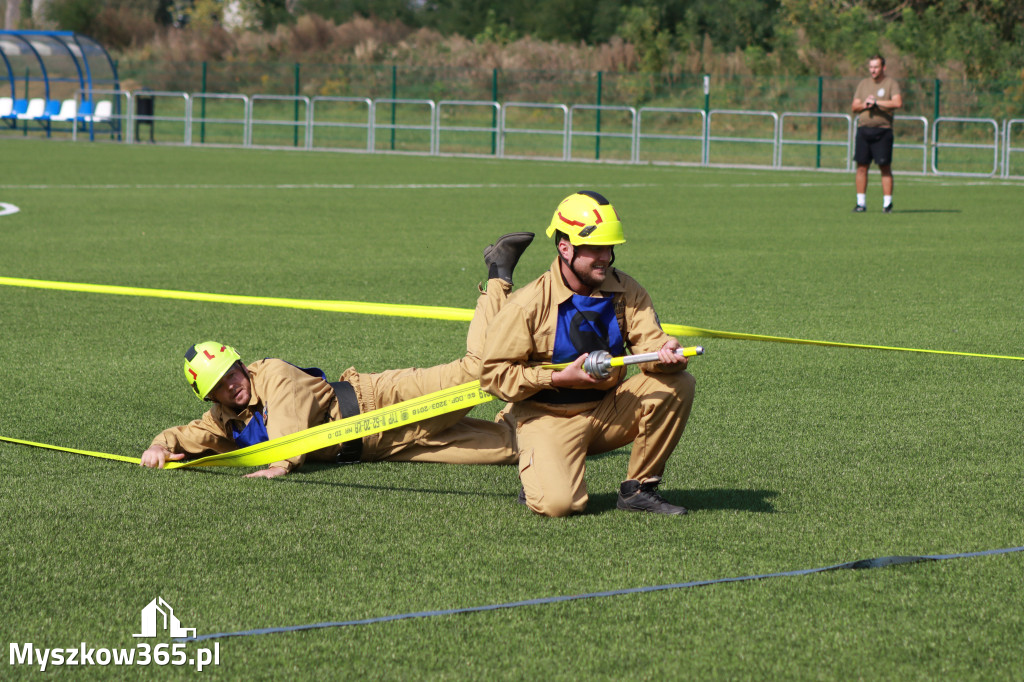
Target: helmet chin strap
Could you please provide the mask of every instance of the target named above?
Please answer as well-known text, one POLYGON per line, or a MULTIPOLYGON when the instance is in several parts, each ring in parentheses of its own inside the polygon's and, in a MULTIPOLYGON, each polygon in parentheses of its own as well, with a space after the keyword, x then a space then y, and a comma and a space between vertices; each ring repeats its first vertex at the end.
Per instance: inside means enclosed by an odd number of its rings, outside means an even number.
POLYGON ((572 270, 575 272, 572 266, 575 262, 577 255, 575 247, 570 243, 570 248, 572 248, 572 259, 568 261, 559 249, 558 253, 560 260, 572 270))
MULTIPOLYGON (((564 240, 569 243, 572 250, 572 259, 567 259, 559 248, 557 252, 559 259, 564 266, 568 268, 568 269, 578 281, 582 284, 582 281, 576 272, 573 266, 577 257, 577 253, 575 247, 568 240, 564 240)), ((565 278, 564 273, 561 277, 565 278)))

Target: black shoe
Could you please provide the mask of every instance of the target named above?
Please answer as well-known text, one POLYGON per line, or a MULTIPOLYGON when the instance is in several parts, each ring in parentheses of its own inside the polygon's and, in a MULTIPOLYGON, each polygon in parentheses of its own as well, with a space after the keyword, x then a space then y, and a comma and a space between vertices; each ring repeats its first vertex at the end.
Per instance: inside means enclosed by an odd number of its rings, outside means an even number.
POLYGON ((500 278, 512 284, 512 274, 517 263, 522 254, 535 237, 534 233, 526 232, 517 232, 503 235, 492 245, 487 246, 483 251, 485 264, 489 267, 489 278, 500 278))
POLYGON ((521 505, 527 505, 525 490, 522 486, 517 497, 517 503, 521 505))
POLYGON ((853 212, 858 213, 867 211, 866 210, 866 206, 858 204, 857 204, 852 211, 853 212))
POLYGON ((891 203, 887 206, 883 207, 882 212, 887 214, 892 212, 893 208, 893 204, 891 203))
POLYGON ((688 513, 686 508, 669 503, 657 493, 657 487, 660 482, 660 478, 653 478, 643 483, 636 480, 627 480, 621 484, 617 502, 617 509, 632 511, 642 511, 670 515, 684 515, 688 513))

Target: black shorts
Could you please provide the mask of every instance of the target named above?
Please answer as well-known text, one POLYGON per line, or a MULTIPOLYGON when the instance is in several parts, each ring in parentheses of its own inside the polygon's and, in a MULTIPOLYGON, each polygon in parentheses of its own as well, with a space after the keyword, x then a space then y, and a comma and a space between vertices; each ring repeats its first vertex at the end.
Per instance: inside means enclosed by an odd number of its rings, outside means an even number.
POLYGON ((891 166, 894 141, 892 128, 864 127, 858 127, 856 134, 854 160, 859 165, 870 165, 872 159, 879 166, 891 166))

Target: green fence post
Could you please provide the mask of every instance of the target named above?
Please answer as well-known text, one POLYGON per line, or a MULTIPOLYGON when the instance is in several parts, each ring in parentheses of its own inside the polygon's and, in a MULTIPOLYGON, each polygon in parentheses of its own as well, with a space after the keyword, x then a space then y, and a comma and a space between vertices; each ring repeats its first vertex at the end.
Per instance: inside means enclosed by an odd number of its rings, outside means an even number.
MULTIPOLYGON (((492 107, 492 135, 491 154, 496 155, 496 138, 497 116, 497 111, 492 107)), ((492 102, 498 102, 498 71, 496 67, 492 71, 492 102)))
POLYGON ((704 103, 705 122, 702 155, 702 163, 706 164, 709 156, 709 144, 710 128, 709 123, 710 101, 710 75, 706 73, 703 77, 704 103))
MULTIPOLYGON (((117 107, 117 113, 120 117, 122 113, 121 108, 121 98, 114 94, 114 101, 117 107)), ((119 142, 122 138, 121 137, 122 119, 119 118, 117 122, 117 138, 119 142)), ((114 74, 119 73, 119 60, 113 60, 114 74)), ((120 90, 121 85, 120 82, 115 82, 115 90, 120 90)))
MULTIPOLYGON (((935 141, 938 142, 938 133, 935 123, 940 115, 940 100, 941 82, 937 77, 934 82, 935 87, 934 98, 933 131, 933 136, 935 141)), ((937 169, 938 166, 938 150, 936 147, 933 151, 934 164, 937 169)), ((928 140, 924 140, 925 144, 928 145, 928 140)))
POLYGON ((391 150, 395 150, 396 134, 395 126, 396 120, 396 105, 395 101, 397 98, 397 65, 392 65, 391 112, 391 134, 390 138, 391 150))
POLYGON ((822 113, 823 99, 823 76, 818 76, 818 88, 817 113, 819 114, 817 121, 817 142, 820 143, 816 145, 816 168, 821 168, 821 151, 822 131, 822 119, 820 115, 822 113))
MULTIPOLYGON (((118 119, 118 141, 121 141, 121 127, 128 122, 127 119, 118 119)), ((114 59, 114 74, 121 74, 121 66, 118 60, 114 59)), ((116 101, 118 105, 118 115, 121 115, 121 98, 114 94, 114 101, 116 101)), ((115 90, 121 90, 121 81, 117 81, 114 86, 115 90)), ((150 131, 153 132, 153 123, 151 120, 150 125, 150 131)), ((129 112, 125 112, 126 115, 129 112)))
MULTIPOLYGON (((206 97, 201 97, 201 118, 202 120, 200 130, 200 142, 202 145, 205 141, 205 129, 206 107, 206 97)), ((201 81, 201 93, 205 96, 207 88, 207 61, 202 62, 201 81)))
MULTIPOLYGON (((599 160, 600 154, 601 110, 597 108, 596 115, 595 155, 595 160, 599 160)), ((602 103, 602 95, 603 75, 603 71, 597 71, 597 85, 596 102, 598 107, 600 107, 602 103)))
POLYGON ((298 147, 298 138, 299 128, 298 124, 299 106, 299 102, 298 98, 300 94, 300 65, 297 61, 294 65, 294 95, 296 99, 294 101, 294 119, 295 125, 293 130, 294 132, 294 141, 293 146, 298 147))

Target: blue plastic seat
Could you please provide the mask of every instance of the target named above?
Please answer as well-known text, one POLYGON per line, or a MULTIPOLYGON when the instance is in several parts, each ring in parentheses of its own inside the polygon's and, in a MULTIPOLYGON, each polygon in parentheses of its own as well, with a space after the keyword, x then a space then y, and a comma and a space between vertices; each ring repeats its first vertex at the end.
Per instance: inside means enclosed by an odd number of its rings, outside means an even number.
POLYGON ((46 100, 42 98, 32 98, 27 104, 24 111, 17 114, 17 118, 21 120, 37 120, 43 115, 46 105, 46 100))
POLYGON ((30 113, 34 113, 39 112, 31 119, 35 122, 46 132, 47 137, 51 137, 52 128, 51 123, 54 119, 60 113, 62 104, 60 100, 46 100, 41 109, 37 101, 35 109, 30 105, 30 113))
POLYGON ((80 122, 84 122, 93 114, 93 102, 90 100, 84 100, 78 110, 76 118, 80 122))
POLYGON ((35 120, 48 121, 59 114, 61 109, 62 104, 60 100, 48 100, 45 105, 43 113, 39 116, 38 115, 35 120))
POLYGON ((9 112, 1 117, 9 126, 14 127, 18 118, 27 112, 29 101, 26 99, 14 99, 13 104, 9 112))
POLYGON ((50 117, 52 122, 70 122, 74 120, 77 114, 77 103, 75 99, 65 99, 60 105, 58 112, 50 117))

